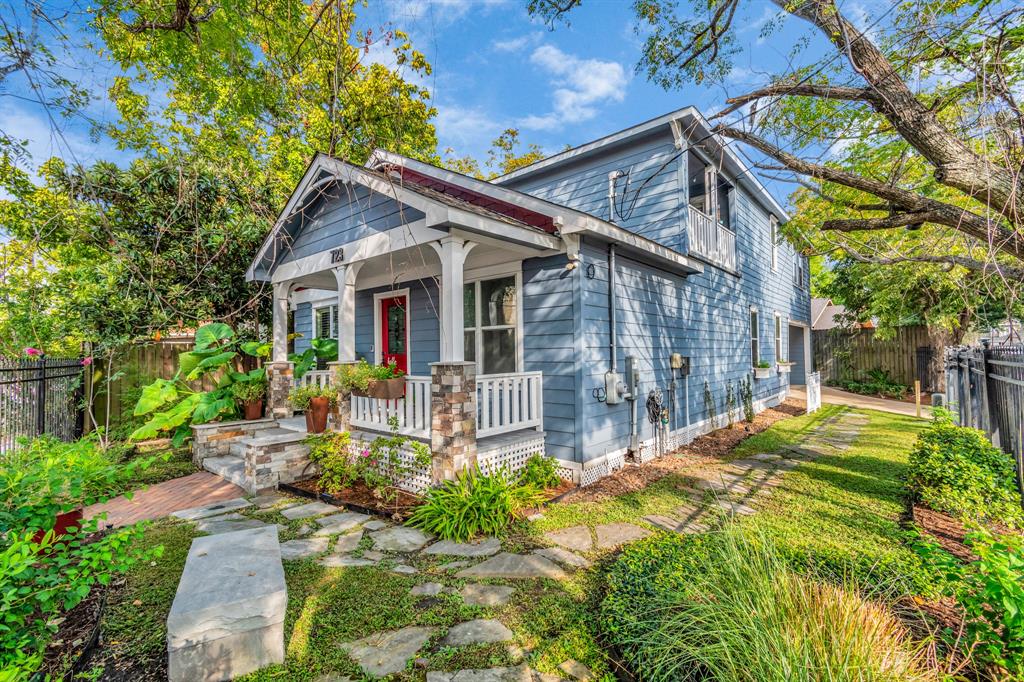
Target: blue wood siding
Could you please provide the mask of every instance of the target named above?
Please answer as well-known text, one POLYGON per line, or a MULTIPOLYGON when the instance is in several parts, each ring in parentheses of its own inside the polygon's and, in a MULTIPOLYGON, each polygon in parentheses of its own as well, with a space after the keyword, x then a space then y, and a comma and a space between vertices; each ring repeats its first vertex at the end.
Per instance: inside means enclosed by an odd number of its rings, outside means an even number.
POLYGON ((314 331, 313 327, 312 304, 308 302, 304 302, 297 305, 293 315, 293 332, 302 335, 294 338, 294 352, 300 354, 309 348, 314 331))
POLYGON ((374 328, 374 294, 408 288, 410 296, 410 328, 409 332, 411 351, 409 362, 410 374, 430 376, 429 364, 438 361, 440 356, 439 297, 436 283, 432 278, 399 283, 393 287, 389 286, 356 291, 355 332, 356 356, 373 363, 375 355, 375 344, 379 343, 378 333, 374 328))
POLYGON ((522 289, 524 371, 543 371, 543 393, 544 427, 546 434, 545 448, 548 455, 572 461, 577 457, 577 365, 576 338, 577 311, 576 271, 566 271, 564 256, 523 260, 522 289))
POLYGON ((375 233, 388 230, 424 217, 422 212, 365 188, 342 185, 331 187, 324 191, 324 196, 312 204, 288 226, 288 245, 278 260, 283 263, 342 246, 375 233))

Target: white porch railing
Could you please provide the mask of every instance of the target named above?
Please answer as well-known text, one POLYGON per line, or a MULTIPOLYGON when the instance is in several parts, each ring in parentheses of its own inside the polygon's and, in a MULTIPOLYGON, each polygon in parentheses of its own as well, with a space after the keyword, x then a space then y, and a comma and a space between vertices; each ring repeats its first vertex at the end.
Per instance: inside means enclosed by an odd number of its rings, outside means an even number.
MULTIPOLYGON (((543 424, 542 372, 477 375, 477 437, 481 438, 523 429, 541 429, 543 424)), ((431 415, 430 377, 406 376, 406 397, 393 400, 386 400, 356 396, 352 396, 351 426, 378 432, 389 432, 388 420, 393 416, 398 418, 399 434, 422 438, 430 438, 431 415)))
POLYGON ((807 374, 806 383, 806 412, 809 414, 818 410, 821 406, 821 381, 819 372, 813 372, 807 374))
POLYGON ((310 370, 303 374, 301 378, 296 378, 295 383, 296 387, 301 387, 311 385, 315 385, 322 387, 330 385, 333 379, 333 370, 310 370))
POLYGON ((736 240, 735 233, 711 217, 690 205, 689 210, 689 249, 692 254, 705 258, 715 264, 734 270, 737 264, 736 253, 736 240))
POLYGON ((386 400, 352 395, 352 407, 350 420, 351 426, 381 432, 390 432, 389 419, 393 416, 398 418, 398 430, 400 434, 420 438, 430 438, 431 414, 430 377, 418 376, 406 376, 406 388, 405 397, 391 400, 386 400))
POLYGON ((517 430, 530 428, 541 429, 543 422, 542 372, 529 372, 488 375, 478 375, 477 380, 477 437, 481 438, 517 430))

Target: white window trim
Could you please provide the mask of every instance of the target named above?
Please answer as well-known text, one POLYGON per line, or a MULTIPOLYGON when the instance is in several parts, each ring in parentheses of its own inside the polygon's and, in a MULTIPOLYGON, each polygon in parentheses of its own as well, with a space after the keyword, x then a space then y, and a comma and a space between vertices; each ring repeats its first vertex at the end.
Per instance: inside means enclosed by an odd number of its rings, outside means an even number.
POLYGON ((312 308, 313 312, 312 327, 312 338, 327 338, 338 339, 338 331, 335 321, 336 315, 332 312, 329 316, 330 334, 326 336, 317 336, 317 326, 319 322, 320 311, 326 308, 332 310, 337 309, 337 304, 328 303, 324 303, 320 305, 316 305, 312 308))
POLYGON ((750 345, 749 349, 751 353, 752 367, 756 367, 761 358, 760 314, 757 307, 751 306, 748 312, 748 321, 750 340, 750 345), (752 326, 750 316, 756 316, 755 322, 752 326), (754 351, 754 344, 755 340, 757 345, 757 351, 755 355, 754 351))
POLYGON ((769 217, 769 232, 770 246, 771 268, 774 272, 778 270, 778 219, 773 213, 769 217))
MULTIPOLYGON (((514 326, 516 334, 516 349, 515 368, 514 372, 519 373, 523 371, 524 363, 523 356, 523 303, 522 264, 520 260, 513 268, 503 265, 491 266, 471 271, 467 271, 467 276, 464 280, 464 285, 473 284, 476 288, 476 318, 473 322, 473 327, 466 327, 464 322, 463 334, 468 329, 480 331, 491 329, 501 329, 508 328, 512 325, 505 325, 484 327, 480 327, 479 285, 481 281, 513 276, 515 280, 516 294, 516 322, 514 326)), ((476 333, 475 362, 479 371, 483 355, 483 333, 476 333)))
POLYGON ((784 319, 780 312, 774 311, 774 319, 775 329, 774 327, 776 349, 775 350, 775 357, 776 363, 784 363, 788 361, 787 357, 788 353, 785 352, 785 347, 783 344, 786 339, 784 319))
POLYGON ((413 358, 412 354, 411 297, 409 288, 403 288, 374 294, 373 298, 374 314, 373 344, 374 352, 374 365, 380 365, 382 361, 381 350, 384 342, 381 336, 381 322, 380 305, 382 300, 402 296, 406 297, 406 307, 405 311, 406 323, 406 352, 408 373, 412 375, 413 358))

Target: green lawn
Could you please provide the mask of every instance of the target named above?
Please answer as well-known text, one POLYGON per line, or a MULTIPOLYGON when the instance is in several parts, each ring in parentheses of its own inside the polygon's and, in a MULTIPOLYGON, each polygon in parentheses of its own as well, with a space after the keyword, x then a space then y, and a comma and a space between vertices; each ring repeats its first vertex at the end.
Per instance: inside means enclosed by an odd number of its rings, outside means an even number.
MULTIPOLYGON (((491 644, 452 651, 435 646, 445 626, 476 617, 496 617, 511 628, 531 667, 553 673, 559 663, 571 658, 587 664, 598 678, 613 680, 617 664, 601 641, 597 621, 605 568, 612 556, 594 554, 595 567, 561 583, 544 580, 516 582, 517 593, 508 607, 493 609, 466 606, 453 594, 426 599, 410 596, 411 586, 432 580, 457 589, 465 582, 437 569, 441 561, 422 555, 413 561, 420 575, 397 575, 383 567, 324 569, 311 560, 284 564, 290 593, 286 622, 287 663, 249 675, 248 680, 311 680, 328 672, 360 678, 359 671, 337 645, 382 630, 416 624, 442 626, 438 638, 424 649, 429 668, 450 670, 508 664, 516 659, 504 646, 491 644)), ((908 450, 925 421, 875 412, 862 412, 871 419, 849 451, 804 463, 788 474, 783 487, 757 502, 761 512, 740 522, 759 526, 778 538, 796 558, 827 570, 852 565, 860 575, 880 582, 901 580, 903 588, 919 593, 927 584, 912 554, 902 545, 899 525, 908 450)), ((105 660, 136 661, 149 667, 164 656, 164 624, 193 532, 189 525, 161 522, 147 530, 146 542, 165 544, 165 554, 155 565, 137 567, 105 617, 105 660)), ((518 551, 543 544, 540 534, 554 528, 619 521, 638 522, 643 515, 669 511, 689 500, 681 489, 689 482, 684 472, 666 477, 641 491, 594 503, 554 504, 538 522, 519 522, 505 542, 505 550, 518 551)), ((736 457, 794 446, 804 435, 843 408, 827 407, 814 415, 788 419, 745 441, 732 454, 736 457)), ((397 678, 422 681, 424 671, 411 667, 397 678)), ((260 512, 266 521, 281 521, 277 512, 260 512)), ((289 523, 286 536, 293 535, 295 523, 289 523)))

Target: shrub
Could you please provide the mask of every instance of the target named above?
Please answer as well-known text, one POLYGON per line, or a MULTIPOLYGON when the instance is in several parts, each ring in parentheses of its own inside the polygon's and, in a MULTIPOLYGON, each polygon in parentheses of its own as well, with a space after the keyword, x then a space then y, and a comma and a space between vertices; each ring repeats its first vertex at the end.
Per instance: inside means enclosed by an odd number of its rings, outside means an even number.
POLYGON ((543 500, 542 492, 532 485, 521 485, 504 470, 487 475, 476 469, 461 472, 455 480, 447 481, 427 493, 424 503, 415 509, 409 520, 409 524, 435 534, 443 539, 464 542, 480 534, 492 536, 502 533, 519 510, 538 504, 543 500))
POLYGON ((4 466, 0 468, 0 668, 0 679, 23 679, 38 667, 46 643, 57 629, 56 618, 85 599, 96 584, 107 585, 112 576, 160 550, 144 552, 133 541, 142 533, 138 526, 101 534, 96 534, 97 520, 90 520, 59 538, 52 531, 58 514, 103 500, 121 491, 140 470, 149 466, 153 458, 118 463, 121 452, 100 450, 94 437, 66 444, 44 436, 4 454, 4 466), (38 531, 46 531, 40 543, 34 539, 38 531))
POLYGON ((877 395, 902 400, 910 390, 908 386, 901 384, 892 377, 887 370, 877 368, 868 371, 866 380, 842 380, 838 382, 839 386, 848 391, 864 395, 877 395))
POLYGON ((924 559, 942 570, 946 578, 946 594, 955 598, 963 606, 967 627, 967 639, 958 638, 956 633, 945 633, 951 644, 959 644, 973 652, 974 660, 1001 668, 1013 679, 1024 679, 1024 538, 1018 535, 996 536, 982 527, 967 535, 967 543, 979 558, 965 565, 930 540, 918 539, 914 547, 924 559))
POLYGON ((766 536, 748 537, 735 525, 714 539, 650 540, 627 549, 610 573, 608 594, 602 605, 602 625, 632 666, 648 680, 792 681, 797 680, 931 680, 937 678, 925 665, 921 648, 912 644, 906 631, 884 605, 863 599, 851 585, 815 581, 794 572, 766 536))
POLYGON ((541 490, 559 486, 562 482, 558 474, 556 465, 553 459, 535 453, 529 457, 519 477, 520 484, 532 486, 541 490))
POLYGON ((982 431, 953 424, 950 412, 937 409, 930 427, 919 435, 911 454, 908 481, 911 490, 926 506, 963 518, 979 520, 991 519, 1010 524, 1019 524, 1022 519, 1019 493, 1016 486, 1014 465, 1011 457, 989 442, 982 431))

